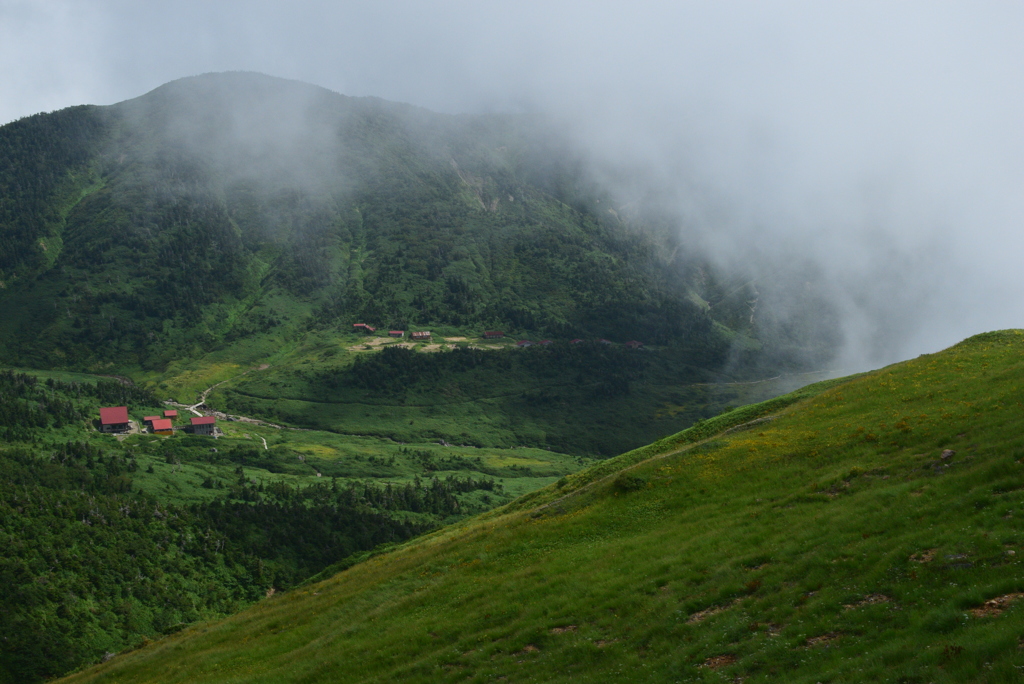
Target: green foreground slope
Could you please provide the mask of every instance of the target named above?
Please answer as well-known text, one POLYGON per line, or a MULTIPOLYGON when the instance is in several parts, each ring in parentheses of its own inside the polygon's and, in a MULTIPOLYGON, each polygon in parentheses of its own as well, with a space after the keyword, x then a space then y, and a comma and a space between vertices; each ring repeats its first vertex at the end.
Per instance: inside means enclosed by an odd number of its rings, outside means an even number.
POLYGON ((65 680, 70 682, 573 681, 671 681, 906 682, 1019 681, 1024 613, 1020 514, 1023 488, 1024 331, 977 335, 946 351, 722 416, 650 447, 600 464, 496 511, 442 530, 316 584, 268 599, 230 619, 193 628, 65 680))

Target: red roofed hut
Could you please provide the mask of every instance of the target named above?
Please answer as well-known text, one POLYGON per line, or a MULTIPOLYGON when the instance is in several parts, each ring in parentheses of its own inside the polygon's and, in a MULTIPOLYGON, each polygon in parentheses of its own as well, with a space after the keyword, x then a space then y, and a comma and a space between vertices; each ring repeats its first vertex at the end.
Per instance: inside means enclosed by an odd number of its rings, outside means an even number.
POLYGON ((411 333, 411 339, 416 340, 428 340, 432 337, 430 331, 417 331, 411 333))
POLYGON ((353 323, 353 328, 358 331, 360 330, 367 333, 371 333, 375 332, 375 328, 367 324, 363 323, 353 323))
POLYGON ((171 420, 167 418, 158 418, 152 421, 151 429, 154 434, 169 435, 173 435, 173 424, 171 420))
POLYGON ((390 331, 389 332, 389 336, 395 338, 403 338, 405 333, 401 330, 392 330, 390 331))
POLYGON ((130 427, 128 414, 128 410, 126 406, 108 407, 100 408, 100 431, 106 433, 114 433, 127 432, 130 427))
POLYGON ((503 331, 486 331, 482 334, 484 339, 496 339, 503 338, 505 334, 503 331))
POLYGON ((535 343, 529 340, 522 340, 516 343, 517 348, 518 347, 529 347, 534 345, 535 343))
POLYGON ((546 340, 541 340, 538 344, 542 345, 543 346, 549 346, 554 343, 553 342, 552 340, 546 340))
POLYGON ((214 431, 216 420, 216 418, 212 416, 204 416, 200 417, 191 417, 191 423, 192 433, 199 435, 212 435, 214 431))
POLYGON ((179 411, 171 409, 173 410, 165 410, 162 415, 166 418, 174 418, 178 417, 178 412, 179 411))
POLYGON ((145 417, 144 418, 144 424, 150 427, 152 427, 152 422, 156 420, 160 419, 160 416, 147 416, 145 417))
POLYGON ((625 346, 629 349, 634 350, 638 350, 644 347, 643 343, 635 340, 633 340, 626 343, 625 346))
POLYGON ((570 344, 578 344, 583 342, 585 341, 581 338, 575 338, 570 341, 570 344))

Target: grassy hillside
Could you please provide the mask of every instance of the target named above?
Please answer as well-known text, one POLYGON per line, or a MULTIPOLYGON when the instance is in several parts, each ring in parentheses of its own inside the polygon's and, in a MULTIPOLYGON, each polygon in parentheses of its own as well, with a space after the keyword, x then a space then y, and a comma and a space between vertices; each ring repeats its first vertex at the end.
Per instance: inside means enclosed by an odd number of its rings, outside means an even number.
POLYGON ((1024 628, 1024 538, 1020 524, 1024 487, 1024 331, 981 334, 946 351, 725 414, 659 443, 582 471, 496 511, 433 533, 315 584, 271 598, 230 619, 195 627, 70 678, 68 682, 570 681, 1019 682, 1024 628))

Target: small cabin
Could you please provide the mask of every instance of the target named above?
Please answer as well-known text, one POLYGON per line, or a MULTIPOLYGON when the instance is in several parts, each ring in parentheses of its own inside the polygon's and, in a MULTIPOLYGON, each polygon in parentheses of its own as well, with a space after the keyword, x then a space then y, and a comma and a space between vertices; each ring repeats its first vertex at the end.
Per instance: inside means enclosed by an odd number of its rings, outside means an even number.
POLYGON ((163 417, 173 419, 178 417, 178 411, 172 409, 170 410, 165 410, 163 413, 163 417))
POLYGON ((428 340, 432 337, 430 331, 419 331, 411 333, 411 339, 416 340, 428 340))
POLYGON ((533 346, 535 343, 529 340, 521 340, 516 343, 516 346, 519 347, 523 348, 533 346))
POLYGON ((147 427, 152 427, 152 423, 153 421, 161 419, 160 416, 145 416, 143 422, 147 427))
POLYGON ((173 423, 171 419, 167 418, 158 418, 153 420, 151 426, 151 430, 153 434, 168 435, 173 435, 173 423))
POLYGON ((597 340, 598 343, 604 345, 612 345, 613 343, 609 340, 602 338, 597 340))
POLYGON ((128 410, 126 406, 110 407, 100 408, 100 431, 106 433, 120 433, 127 432, 130 428, 130 422, 128 414, 128 410))
POLYGON ((633 350, 638 350, 644 347, 643 343, 635 340, 631 340, 625 344, 626 348, 633 350))
POLYGON ((202 435, 213 435, 215 427, 216 418, 212 416, 204 416, 200 417, 191 417, 191 428, 193 434, 202 435))
POLYGON ((499 339, 504 337, 505 333, 502 331, 486 331, 482 334, 484 339, 499 339))
POLYGON ((356 323, 352 325, 355 331, 361 331, 367 333, 373 333, 377 330, 375 328, 367 324, 363 323, 356 323))
POLYGON ((541 340, 538 344, 542 345, 543 346, 549 346, 554 343, 551 341, 553 340, 549 340, 545 339, 547 340, 541 340))
POLYGON ((581 338, 576 338, 571 340, 570 339, 570 344, 579 344, 585 341, 581 338))
POLYGON ((405 333, 404 331, 400 330, 392 330, 388 332, 389 337, 396 338, 403 338, 405 333))

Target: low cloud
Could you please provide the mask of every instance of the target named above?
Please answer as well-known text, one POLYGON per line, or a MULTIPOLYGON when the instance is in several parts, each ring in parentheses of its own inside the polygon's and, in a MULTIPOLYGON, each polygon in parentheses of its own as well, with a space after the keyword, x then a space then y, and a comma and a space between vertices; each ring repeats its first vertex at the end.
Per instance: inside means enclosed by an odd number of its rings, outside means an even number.
POLYGON ((840 312, 844 364, 853 370, 935 350, 983 330, 1024 325, 1024 270, 1018 266, 1024 215, 1024 54, 1024 8, 1019 3, 751 2, 622 5, 618 3, 523 2, 495 8, 480 2, 289 3, 132 3, 12 2, 0 2, 0 121, 80 102, 107 103, 127 99, 175 78, 209 71, 252 70, 308 81, 350 95, 375 95, 449 112, 503 110, 540 112, 567 128, 622 198, 658 203, 658 211, 674 217, 687 239, 725 268, 759 277, 778 268, 810 269, 820 275, 817 284, 840 312))

